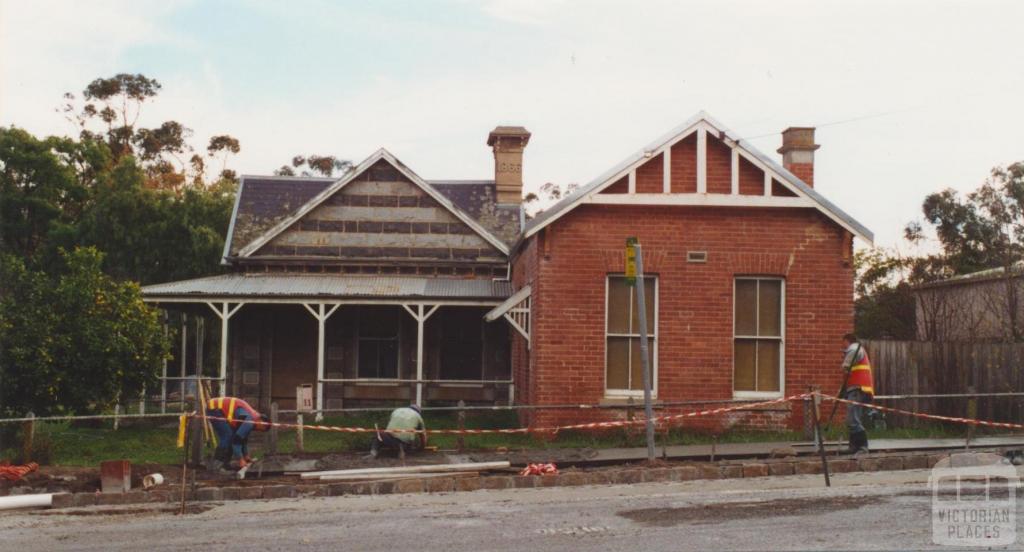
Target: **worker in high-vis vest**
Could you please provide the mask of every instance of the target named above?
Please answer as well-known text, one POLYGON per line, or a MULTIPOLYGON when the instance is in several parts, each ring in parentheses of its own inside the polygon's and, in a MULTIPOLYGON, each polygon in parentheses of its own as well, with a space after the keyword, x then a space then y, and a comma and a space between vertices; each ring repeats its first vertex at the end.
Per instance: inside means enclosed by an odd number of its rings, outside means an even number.
MULTIPOLYGON (((847 372, 844 393, 844 398, 861 403, 870 403, 874 395, 873 381, 870 361, 865 350, 855 334, 849 333, 843 336, 844 350, 843 370, 847 372)), ((853 454, 865 454, 869 451, 867 434, 863 424, 867 408, 856 404, 847 404, 847 424, 849 432, 849 452, 853 454)))
POLYGON ((208 400, 206 413, 217 439, 217 447, 213 458, 233 469, 242 469, 253 461, 248 453, 247 444, 250 433, 254 430, 265 431, 270 428, 269 420, 240 398, 228 397, 219 397, 208 400))
POLYGON ((378 430, 372 439, 370 453, 373 458, 377 458, 382 449, 396 449, 400 458, 404 458, 407 450, 420 450, 426 447, 427 438, 421 409, 417 404, 413 404, 408 407, 397 408, 392 412, 386 429, 382 431, 378 430))

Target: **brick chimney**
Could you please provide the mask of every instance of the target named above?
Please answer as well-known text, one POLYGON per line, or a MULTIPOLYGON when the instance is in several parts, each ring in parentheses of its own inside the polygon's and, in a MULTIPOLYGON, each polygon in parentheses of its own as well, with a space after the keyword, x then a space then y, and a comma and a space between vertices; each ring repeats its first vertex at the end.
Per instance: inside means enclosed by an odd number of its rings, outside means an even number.
POLYGON ((532 134, 523 127, 517 126, 498 126, 489 133, 487 144, 492 147, 495 161, 495 178, 498 204, 519 204, 522 200, 523 178, 522 179, 523 152, 532 134))
POLYGON ((815 127, 790 127, 782 132, 783 143, 777 152, 782 154, 783 166, 809 186, 814 187, 814 152, 821 146, 815 143, 815 127))

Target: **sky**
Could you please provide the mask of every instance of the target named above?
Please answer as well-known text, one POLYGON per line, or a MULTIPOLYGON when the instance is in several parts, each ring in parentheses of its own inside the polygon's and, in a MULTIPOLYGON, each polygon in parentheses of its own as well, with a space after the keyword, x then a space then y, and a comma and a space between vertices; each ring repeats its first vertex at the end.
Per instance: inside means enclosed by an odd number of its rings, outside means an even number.
POLYGON ((485 143, 488 132, 498 124, 524 125, 534 134, 523 158, 525 187, 533 191, 546 182, 584 184, 702 109, 773 157, 787 126, 818 126, 815 188, 876 233, 876 246, 898 246, 906 222, 918 219, 925 195, 948 187, 967 192, 982 184, 992 167, 1024 160, 1024 49, 1019 26, 1024 17, 1024 1, 717 1, 631 2, 528 0, 332 2, 323 0, 259 1, 0 1, 0 124, 19 126, 39 135, 77 133, 56 109, 67 91, 78 93, 94 78, 125 72, 146 74, 164 85, 158 100, 145 106, 139 124, 150 127, 172 118, 194 130, 193 146, 201 150, 211 135, 227 133, 239 138, 243 150, 229 165, 240 174, 268 174, 298 154, 332 154, 357 162, 384 146, 426 179, 492 178, 494 158, 485 143))

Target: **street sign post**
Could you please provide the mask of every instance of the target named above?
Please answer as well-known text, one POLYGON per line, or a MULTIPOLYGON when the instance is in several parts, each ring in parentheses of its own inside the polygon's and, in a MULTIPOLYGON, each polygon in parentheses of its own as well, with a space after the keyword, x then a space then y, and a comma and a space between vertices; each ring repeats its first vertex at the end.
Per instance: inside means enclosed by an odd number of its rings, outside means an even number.
POLYGON ((652 378, 648 342, 648 335, 645 294, 645 284, 643 268, 642 247, 636 237, 627 238, 626 257, 626 279, 635 286, 639 327, 645 414, 646 418, 646 442, 649 461, 653 461, 655 457, 655 438, 652 401, 652 378))

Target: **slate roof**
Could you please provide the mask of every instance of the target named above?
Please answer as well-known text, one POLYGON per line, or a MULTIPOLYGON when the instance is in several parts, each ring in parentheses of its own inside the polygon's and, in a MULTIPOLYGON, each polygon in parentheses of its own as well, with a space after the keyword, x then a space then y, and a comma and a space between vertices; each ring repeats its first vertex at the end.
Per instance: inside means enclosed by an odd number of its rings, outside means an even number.
MULTIPOLYGON (((332 178, 259 176, 242 176, 224 254, 225 257, 236 256, 240 250, 310 201, 337 180, 332 178)), ((518 238, 520 227, 520 214, 518 205, 497 205, 496 200, 496 188, 493 180, 436 180, 427 182, 462 211, 507 245, 511 245, 518 238)))
POLYGON ((447 197, 459 208, 464 211, 508 245, 514 244, 520 231, 520 205, 498 204, 495 184, 494 180, 431 180, 427 182, 447 197))
POLYGON ((229 238, 223 256, 235 256, 239 250, 316 196, 335 180, 330 178, 260 176, 242 176, 228 234, 229 238))

